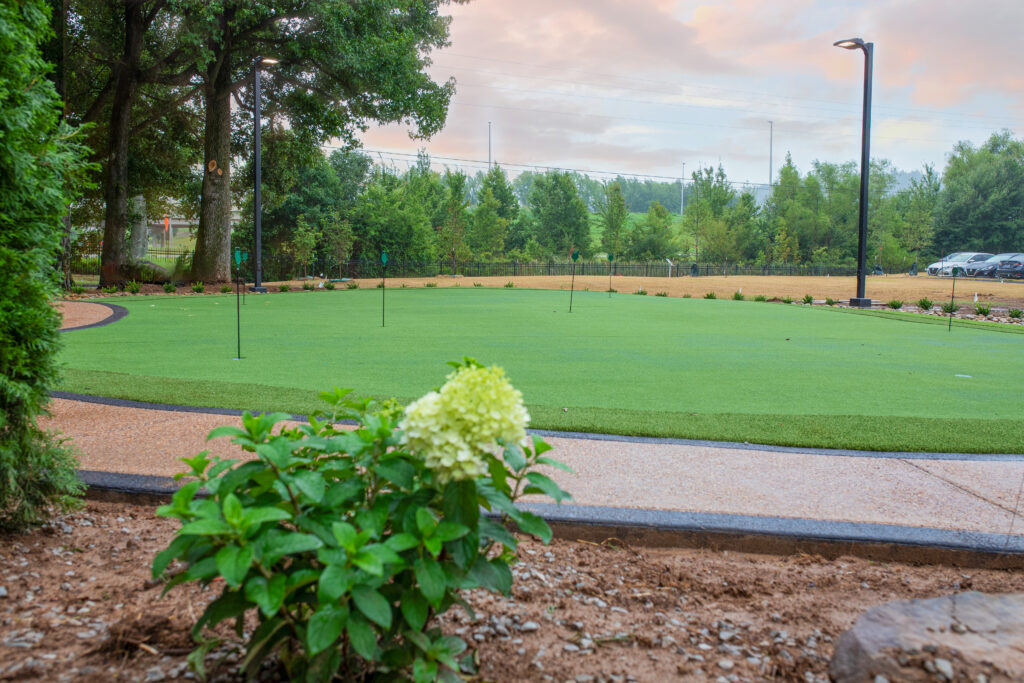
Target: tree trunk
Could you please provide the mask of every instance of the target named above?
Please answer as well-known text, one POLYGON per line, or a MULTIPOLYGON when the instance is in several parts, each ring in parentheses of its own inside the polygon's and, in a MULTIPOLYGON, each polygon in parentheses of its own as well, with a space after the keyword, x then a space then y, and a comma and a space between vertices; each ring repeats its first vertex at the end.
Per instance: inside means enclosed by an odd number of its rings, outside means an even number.
POLYGON ((193 279, 207 283, 226 282, 230 280, 230 251, 231 241, 230 146, 231 124, 230 114, 231 78, 231 43, 227 16, 222 16, 223 42, 212 47, 221 58, 213 60, 207 70, 204 92, 206 112, 204 150, 205 156, 204 173, 197 238, 192 267, 193 279))
POLYGON ((117 284, 122 281, 126 259, 126 235, 128 208, 128 149, 132 104, 136 94, 138 62, 140 58, 144 24, 141 0, 132 0, 125 3, 125 33, 124 54, 115 67, 117 74, 115 91, 112 103, 104 190, 106 203, 104 235, 101 257, 100 285, 117 284))
POLYGON ((128 260, 134 271, 145 257, 148 246, 148 225, 145 196, 137 195, 131 199, 129 212, 131 232, 128 251, 128 260))

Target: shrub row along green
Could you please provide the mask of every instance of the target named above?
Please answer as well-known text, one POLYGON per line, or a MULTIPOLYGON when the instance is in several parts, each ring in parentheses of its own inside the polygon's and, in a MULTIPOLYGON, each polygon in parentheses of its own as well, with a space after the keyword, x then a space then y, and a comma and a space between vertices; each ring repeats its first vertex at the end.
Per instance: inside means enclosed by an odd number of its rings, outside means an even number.
MULTIPOLYGON (((288 680, 328 681, 341 671, 347 680, 361 680, 373 670, 394 679, 459 681, 459 668, 473 672, 472 658, 459 660, 467 645, 457 636, 442 634, 434 619, 458 603, 471 613, 459 590, 481 588, 509 595, 517 540, 505 526, 509 522, 547 543, 552 532, 544 520, 513 505, 522 494, 545 494, 559 503, 570 496, 535 468, 540 465, 568 468, 543 454, 551 448, 539 438, 528 439, 525 430, 528 417, 520 393, 509 384, 500 368, 487 368, 465 358, 439 390, 427 394, 401 411, 394 402, 349 401, 347 389, 321 394, 330 407, 302 426, 272 431, 288 414, 243 415, 243 427, 219 427, 208 438, 227 436, 258 459, 242 463, 208 457, 206 452, 186 460, 192 477, 157 514, 183 522, 170 546, 155 557, 152 575, 168 580, 165 591, 181 583, 223 581, 221 591, 194 625, 195 636, 225 620, 234 619, 240 634, 246 614, 255 613, 259 623, 246 641, 242 666, 251 677, 270 656, 276 655, 288 680), (358 421, 356 431, 340 430, 333 425, 344 418, 358 421), (500 521, 481 515, 481 507, 500 514, 500 521), (167 572, 175 559, 185 564, 181 572, 167 572)), ((189 660, 199 668, 215 640, 203 640, 189 660)))

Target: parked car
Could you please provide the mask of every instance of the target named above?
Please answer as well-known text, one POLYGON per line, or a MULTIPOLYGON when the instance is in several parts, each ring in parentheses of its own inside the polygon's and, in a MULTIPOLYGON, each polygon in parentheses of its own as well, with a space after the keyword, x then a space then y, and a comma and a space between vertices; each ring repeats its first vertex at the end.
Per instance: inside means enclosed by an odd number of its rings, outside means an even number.
POLYGON ((1019 254, 1014 257, 1000 263, 996 270, 996 277, 1003 278, 1011 278, 1020 279, 1024 278, 1024 254, 1019 254))
POLYGON ((968 252, 955 252, 928 266, 928 271, 929 275, 943 276, 951 276, 953 267, 960 268, 961 275, 968 264, 986 260, 994 255, 990 253, 968 252))
POLYGON ((1024 253, 1014 252, 1009 252, 996 255, 986 260, 973 262, 966 265, 965 270, 967 276, 976 277, 995 277, 997 269, 1002 262, 1020 257, 1024 257, 1024 253))

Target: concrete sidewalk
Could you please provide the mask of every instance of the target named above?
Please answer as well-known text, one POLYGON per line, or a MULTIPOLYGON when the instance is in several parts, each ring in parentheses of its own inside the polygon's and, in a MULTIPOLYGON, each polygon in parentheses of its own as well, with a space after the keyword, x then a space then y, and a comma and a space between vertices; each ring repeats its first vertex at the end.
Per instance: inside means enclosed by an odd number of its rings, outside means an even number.
MULTIPOLYGON (((901 454, 804 449, 544 432, 545 439, 554 447, 553 456, 569 465, 576 473, 550 472, 560 485, 574 495, 572 506, 537 506, 538 511, 580 523, 668 528, 723 529, 729 532, 905 544, 993 552, 1024 553, 1024 519, 1018 519, 1021 487, 1024 480, 1024 455, 901 454)), ((239 411, 187 408, 60 394, 55 395, 47 425, 72 438, 81 455, 81 468, 104 481, 163 482, 185 468, 179 459, 207 449, 224 458, 244 455, 224 438, 207 443, 204 436, 217 425, 240 424, 239 411), (140 479, 119 479, 117 475, 145 475, 140 479)))

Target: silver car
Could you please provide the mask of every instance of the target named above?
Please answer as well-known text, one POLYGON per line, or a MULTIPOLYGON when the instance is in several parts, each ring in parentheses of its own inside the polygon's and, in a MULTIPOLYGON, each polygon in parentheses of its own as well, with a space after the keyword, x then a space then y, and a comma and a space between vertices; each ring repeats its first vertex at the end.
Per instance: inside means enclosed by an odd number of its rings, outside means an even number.
POLYGON ((928 266, 927 271, 929 275, 944 276, 950 276, 954 267, 959 269, 958 274, 964 274, 968 265, 973 263, 987 260, 994 255, 990 253, 968 252, 955 252, 928 266))

